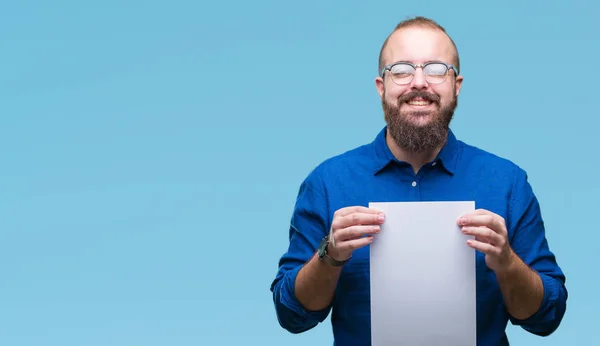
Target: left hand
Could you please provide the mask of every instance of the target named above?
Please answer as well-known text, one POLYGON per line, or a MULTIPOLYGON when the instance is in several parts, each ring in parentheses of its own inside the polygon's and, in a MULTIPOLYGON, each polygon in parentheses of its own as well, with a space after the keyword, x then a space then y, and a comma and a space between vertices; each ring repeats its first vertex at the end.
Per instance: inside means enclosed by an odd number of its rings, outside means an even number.
POLYGON ((467 245, 485 254, 485 260, 488 267, 497 273, 507 271, 511 266, 516 255, 510 246, 505 221, 501 216, 483 209, 478 210, 460 217, 457 222, 463 234, 474 236, 476 238, 467 240, 467 245))

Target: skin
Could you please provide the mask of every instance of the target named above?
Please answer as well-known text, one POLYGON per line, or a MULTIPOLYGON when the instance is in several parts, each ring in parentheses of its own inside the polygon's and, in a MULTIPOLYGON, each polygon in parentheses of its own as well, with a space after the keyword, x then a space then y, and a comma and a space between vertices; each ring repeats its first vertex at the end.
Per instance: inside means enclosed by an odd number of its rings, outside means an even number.
MULTIPOLYGON (((543 287, 540 277, 522 262, 512 250, 508 241, 505 221, 499 216, 484 209, 461 216, 457 222, 463 233, 474 236, 476 240, 468 240, 467 245, 485 254, 486 263, 495 273, 509 313, 517 319, 524 319, 534 314, 540 306, 543 296, 543 287)), ((354 250, 370 244, 375 236, 380 232, 380 226, 384 221, 385 217, 380 211, 360 206, 352 206, 335 211, 330 234, 331 242, 328 249, 329 255, 335 259, 342 260, 350 258, 354 250)), ((419 64, 434 60, 454 63, 455 51, 451 41, 443 32, 428 28, 410 27, 395 31, 391 36, 384 52, 385 62, 408 61, 419 64)), ((341 271, 341 267, 333 267, 321 262, 315 254, 303 267, 298 274, 295 285, 295 294, 302 305, 308 310, 315 311, 324 309, 331 304, 341 271)), ((453 97, 458 97, 462 86, 463 77, 454 75, 452 71, 444 83, 433 85, 427 84, 421 69, 417 69, 416 75, 410 84, 400 86, 392 82, 387 75, 375 79, 376 88, 381 98, 393 103, 402 94, 415 90, 420 90, 440 95, 440 106, 450 103, 453 97)), ((436 148, 427 152, 417 153, 408 152, 397 145, 388 134, 386 141, 395 157, 412 165, 415 171, 435 158, 441 148, 436 148)), ((428 115, 410 118, 415 124, 423 125, 434 120, 438 105, 414 106, 403 104, 400 110, 409 109, 432 110, 428 115)))
MULTIPOLYGON (((410 27, 395 31, 390 37, 386 48, 383 54, 386 65, 398 61, 407 61, 417 64, 422 64, 429 61, 440 61, 452 64, 455 63, 455 50, 449 38, 441 31, 428 28, 410 27)), ((406 85, 396 85, 389 76, 389 71, 382 77, 375 78, 375 85, 380 97, 390 103, 395 103, 399 96, 410 91, 417 90, 439 95, 441 105, 448 105, 453 97, 458 97, 462 86, 463 76, 457 76, 451 71, 443 84, 427 84, 422 69, 418 68, 412 82, 406 85)), ((388 134, 385 139, 395 157, 402 161, 411 163, 416 173, 424 164, 433 160, 441 149, 441 147, 422 153, 414 153, 401 149, 388 134)), ((438 111, 438 105, 420 106, 411 106, 403 103, 401 110, 427 110, 438 111)), ((415 124, 424 125, 433 120, 436 112, 432 112, 427 116, 409 119, 415 124)))
POLYGON ((539 308, 543 299, 544 290, 540 276, 525 264, 514 252, 510 246, 505 221, 501 216, 486 210, 480 209, 460 217, 457 222, 464 234, 475 236, 475 240, 468 240, 467 245, 485 254, 486 265, 494 271, 508 311, 514 318, 523 320, 533 315, 539 308))
MULTIPOLYGON (((374 235, 380 232, 380 226, 384 218, 383 213, 373 209, 360 206, 341 208, 334 213, 331 230, 331 237, 335 238, 335 246, 329 245, 328 255, 339 260, 350 258, 352 253, 356 249, 371 243, 374 235), (363 235, 367 237, 359 238, 363 235)), ((296 279, 295 288, 296 297, 305 309, 313 311, 324 309, 331 304, 342 267, 333 267, 319 260, 316 253, 303 267, 299 272, 296 279)))

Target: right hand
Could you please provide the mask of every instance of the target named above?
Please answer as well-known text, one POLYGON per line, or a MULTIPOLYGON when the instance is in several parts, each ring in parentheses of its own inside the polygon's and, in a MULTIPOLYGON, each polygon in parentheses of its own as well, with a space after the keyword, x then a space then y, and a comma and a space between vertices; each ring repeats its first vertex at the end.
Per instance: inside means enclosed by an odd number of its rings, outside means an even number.
POLYGON ((339 209, 335 212, 329 236, 330 240, 328 248, 328 252, 329 256, 337 260, 343 261, 351 257, 354 250, 370 244, 373 240, 373 235, 380 233, 380 226, 384 221, 385 216, 383 212, 370 208, 359 206, 352 206, 339 209))

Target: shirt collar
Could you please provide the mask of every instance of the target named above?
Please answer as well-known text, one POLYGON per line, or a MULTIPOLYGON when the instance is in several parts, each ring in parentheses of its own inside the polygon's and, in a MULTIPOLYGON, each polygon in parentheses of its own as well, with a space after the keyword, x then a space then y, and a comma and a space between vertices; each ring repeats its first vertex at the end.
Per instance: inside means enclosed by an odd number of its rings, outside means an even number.
MULTIPOLYGON (((377 174, 390 164, 392 162, 400 162, 394 157, 386 142, 387 125, 378 134, 372 144, 374 151, 374 174, 377 174)), ((458 158, 458 141, 453 133, 450 129, 446 143, 433 162, 439 162, 449 173, 453 175, 455 171, 458 158)))

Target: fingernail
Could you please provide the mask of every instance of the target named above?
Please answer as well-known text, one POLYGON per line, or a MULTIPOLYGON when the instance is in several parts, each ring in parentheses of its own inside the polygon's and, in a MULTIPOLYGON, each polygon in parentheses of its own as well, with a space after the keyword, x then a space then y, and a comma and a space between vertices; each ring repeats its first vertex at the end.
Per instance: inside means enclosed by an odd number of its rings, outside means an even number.
POLYGON ((380 222, 384 221, 385 217, 386 216, 382 213, 380 213, 379 216, 379 221, 382 221, 380 222))
POLYGON ((460 217, 459 220, 459 224, 464 225, 466 222, 466 218, 464 217, 460 217))

